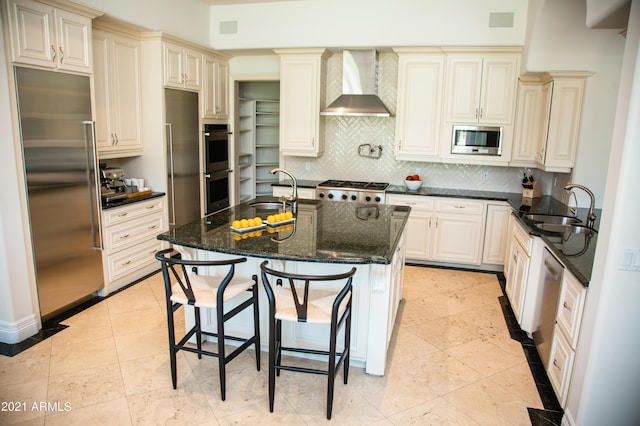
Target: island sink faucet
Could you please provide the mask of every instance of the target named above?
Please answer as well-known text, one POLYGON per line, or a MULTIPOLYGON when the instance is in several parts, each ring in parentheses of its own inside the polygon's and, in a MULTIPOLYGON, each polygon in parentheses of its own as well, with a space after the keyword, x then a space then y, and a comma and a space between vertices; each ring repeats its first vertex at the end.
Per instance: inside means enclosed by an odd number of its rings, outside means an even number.
POLYGON ((280 172, 288 176, 292 183, 292 193, 291 197, 287 198, 283 198, 283 206, 286 210, 286 201, 290 201, 292 206, 292 213, 296 214, 297 210, 297 201, 298 197, 297 188, 297 181, 295 177, 289 172, 283 169, 275 168, 269 171, 272 175, 280 172))
POLYGON ((590 206, 589 211, 587 217, 587 226, 592 228, 595 222, 596 216, 594 210, 595 198, 593 192, 586 187, 582 185, 571 183, 568 184, 563 188, 568 191, 574 188, 580 189, 586 192, 590 197, 590 206))

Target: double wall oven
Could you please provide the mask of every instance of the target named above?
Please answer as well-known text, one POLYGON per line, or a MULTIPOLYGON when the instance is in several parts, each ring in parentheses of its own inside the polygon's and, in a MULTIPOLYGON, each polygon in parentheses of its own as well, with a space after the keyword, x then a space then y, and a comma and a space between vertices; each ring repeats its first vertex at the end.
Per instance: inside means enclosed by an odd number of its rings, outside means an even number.
POLYGON ((228 207, 230 202, 230 173, 233 171, 230 167, 229 156, 230 132, 227 124, 205 124, 203 135, 204 151, 204 175, 205 207, 205 216, 228 207))

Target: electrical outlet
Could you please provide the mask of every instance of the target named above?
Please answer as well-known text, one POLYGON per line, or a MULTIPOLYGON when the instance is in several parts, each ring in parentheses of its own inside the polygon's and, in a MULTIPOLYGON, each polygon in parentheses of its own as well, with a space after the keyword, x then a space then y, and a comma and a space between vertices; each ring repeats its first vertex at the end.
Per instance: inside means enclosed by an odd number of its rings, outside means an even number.
POLYGON ((305 162, 305 170, 309 171, 310 169, 311 171, 311 166, 310 162, 305 162))
POLYGON ((482 170, 482 181, 486 182, 489 178, 489 172, 488 170, 484 170, 483 172, 482 170))
POLYGON ((555 188, 557 184, 557 177, 554 177, 553 182, 553 187, 555 188))

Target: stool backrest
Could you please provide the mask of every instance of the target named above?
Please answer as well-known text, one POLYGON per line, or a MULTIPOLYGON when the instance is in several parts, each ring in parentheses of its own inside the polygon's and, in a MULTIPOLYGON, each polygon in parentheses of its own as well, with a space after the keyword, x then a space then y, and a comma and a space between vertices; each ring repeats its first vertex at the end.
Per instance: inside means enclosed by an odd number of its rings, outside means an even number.
POLYGON ((268 261, 263 261, 260 266, 262 279, 271 307, 275 305, 275 294, 272 286, 269 280, 269 275, 275 277, 277 286, 282 286, 283 279, 288 281, 294 301, 299 322, 306 322, 309 299, 310 282, 324 282, 345 280, 345 283, 337 294, 333 304, 333 311, 337 312, 340 305, 347 295, 351 298, 353 277, 357 269, 354 267, 347 272, 339 274, 326 275, 295 274, 282 271, 278 271, 267 267, 268 261), (303 293, 301 298, 298 294, 298 289, 295 283, 303 283, 303 293))
POLYGON ((177 254, 170 248, 156 252, 155 258, 160 261, 164 280, 166 295, 170 297, 172 290, 170 271, 187 298, 191 306, 195 303, 195 297, 187 268, 191 266, 191 272, 197 274, 198 272, 198 267, 213 266, 229 266, 229 269, 224 278, 218 287, 218 297, 221 298, 224 290, 235 274, 235 264, 239 263, 246 262, 247 258, 239 258, 219 260, 183 260, 178 252, 177 254))

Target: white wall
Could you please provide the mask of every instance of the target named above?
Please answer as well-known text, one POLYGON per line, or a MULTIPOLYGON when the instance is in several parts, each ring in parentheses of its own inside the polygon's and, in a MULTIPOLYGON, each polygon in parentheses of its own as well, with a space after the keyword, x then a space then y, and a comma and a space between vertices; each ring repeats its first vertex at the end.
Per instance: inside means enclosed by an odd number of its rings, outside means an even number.
POLYGON ((574 424, 587 426, 608 424, 613 425, 640 425, 640 365, 640 340, 637 335, 640 322, 640 273, 619 270, 622 251, 629 248, 640 249, 640 223, 637 219, 637 212, 640 207, 637 184, 640 179, 640 169, 637 164, 640 159, 640 123, 637 119, 640 115, 640 1, 634 0, 632 6, 619 91, 620 96, 616 108, 616 117, 600 234, 608 237, 598 241, 592 284, 589 289, 575 364, 573 382, 570 389, 566 415, 572 419, 574 424))
POLYGON ((193 0, 91 0, 73 0, 74 2, 88 6, 103 12, 110 17, 143 27, 151 31, 161 31, 204 46, 209 46, 210 36, 210 7, 205 1, 193 0))
MULTIPOLYGON (((595 74, 587 79, 576 163, 571 180, 589 187, 595 194, 597 207, 601 207, 604 195, 618 87, 625 40, 619 33, 619 30, 591 29, 586 27, 586 7, 585 0, 531 0, 529 14, 530 27, 528 31, 524 60, 526 71, 575 70, 591 71, 595 74)), ((588 206, 588 196, 581 191, 576 191, 581 206, 588 206)))
POLYGON ((212 6, 211 43, 214 48, 219 50, 290 47, 328 47, 436 45, 523 45, 527 8, 527 0, 459 0, 453 1, 431 0, 307 0, 302 1, 212 6), (514 28, 489 28, 489 12, 514 12, 514 28), (220 34, 220 22, 237 21, 237 34, 220 34))

